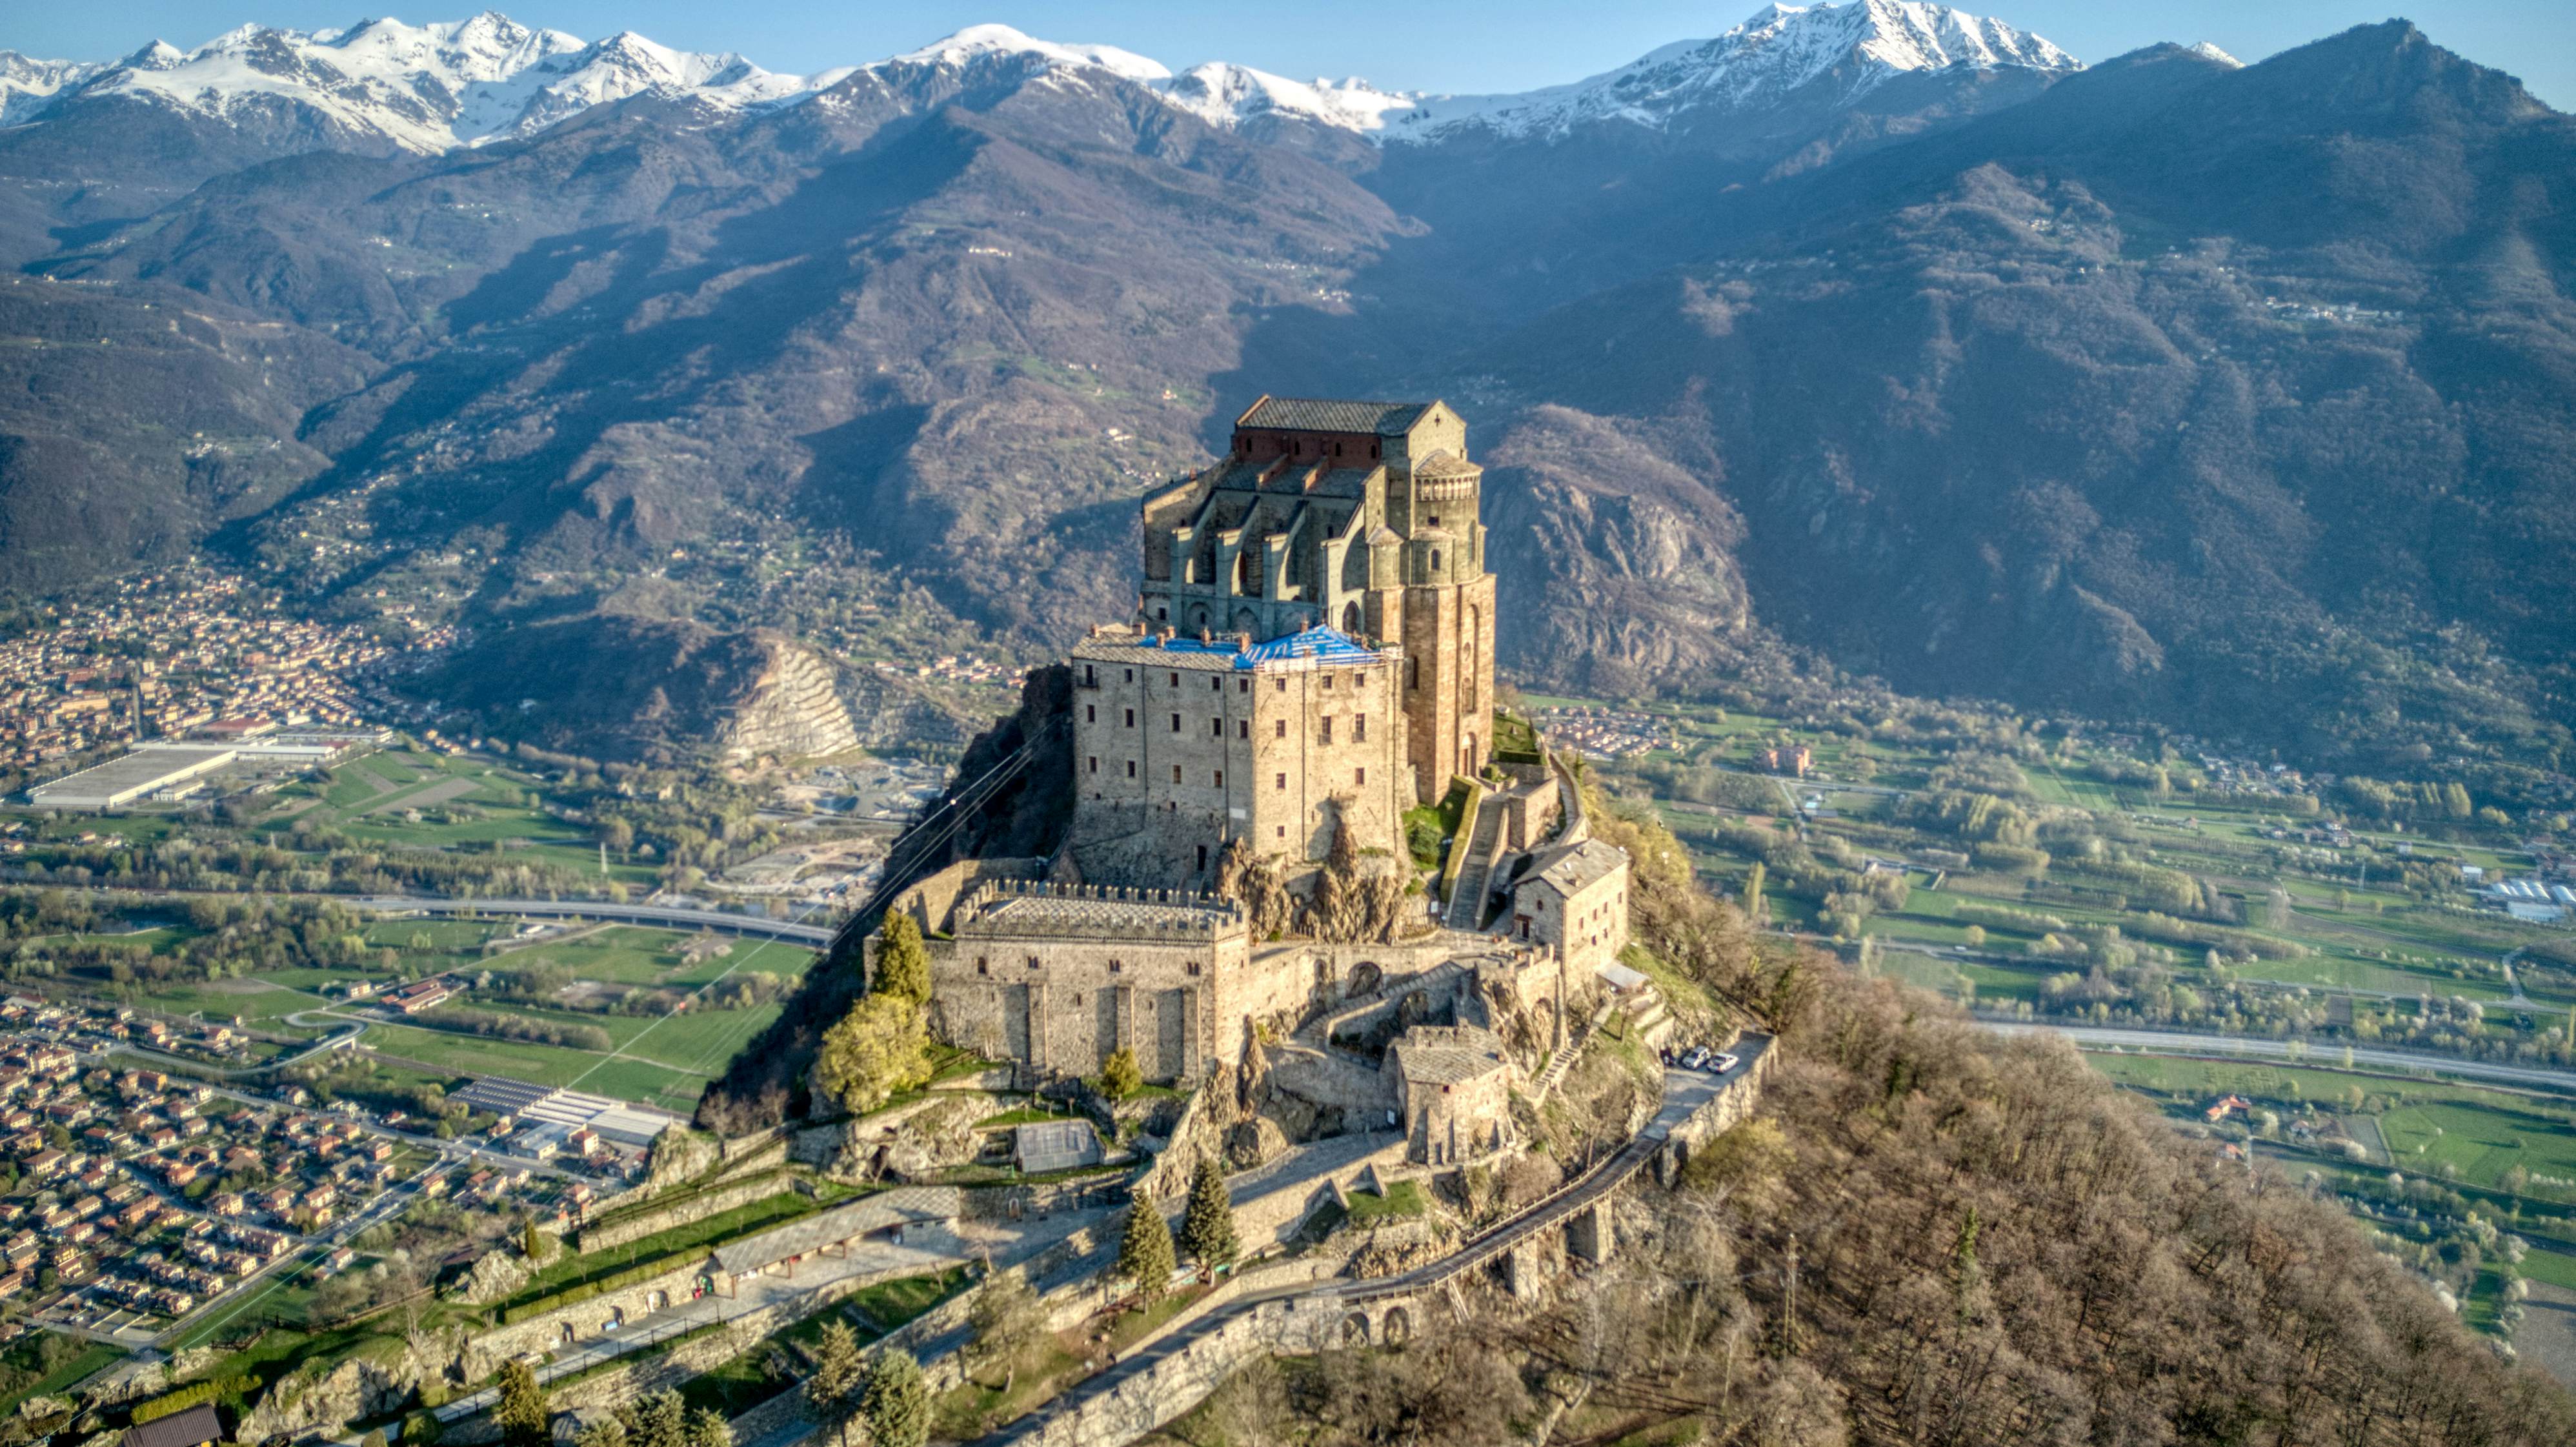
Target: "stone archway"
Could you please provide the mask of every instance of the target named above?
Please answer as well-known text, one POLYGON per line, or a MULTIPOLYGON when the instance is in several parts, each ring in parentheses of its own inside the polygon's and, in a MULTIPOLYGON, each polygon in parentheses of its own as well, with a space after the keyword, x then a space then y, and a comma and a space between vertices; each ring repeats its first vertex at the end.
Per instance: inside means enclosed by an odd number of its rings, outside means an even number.
POLYGON ((1383 973, 1379 965, 1372 961, 1363 961, 1353 968, 1346 982, 1343 993, 1345 999, 1356 999, 1376 992, 1383 984, 1383 973))
POLYGON ((1346 1347, 1368 1346, 1371 1337, 1370 1324, 1366 1314, 1355 1312, 1345 1318, 1341 1328, 1341 1344, 1346 1347))
POLYGON ((1411 1332, 1409 1315, 1403 1306, 1388 1308, 1379 1326, 1379 1339, 1386 1346, 1400 1348, 1409 1341, 1411 1332))
POLYGON ((573 1345, 576 1339, 575 1327, 569 1322, 561 1323, 559 1334, 559 1341, 561 1345, 568 1346, 573 1345))
POLYGON ((1347 602, 1344 611, 1341 632, 1356 639, 1360 635, 1362 626, 1362 615, 1360 606, 1357 601, 1347 602))

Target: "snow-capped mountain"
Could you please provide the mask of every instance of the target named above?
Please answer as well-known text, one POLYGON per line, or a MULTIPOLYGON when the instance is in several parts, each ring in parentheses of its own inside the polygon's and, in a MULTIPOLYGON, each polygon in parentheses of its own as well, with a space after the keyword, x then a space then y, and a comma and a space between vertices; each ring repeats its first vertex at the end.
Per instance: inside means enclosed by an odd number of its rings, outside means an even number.
POLYGON ((1750 111, 1816 88, 1823 103, 1847 105, 1901 74, 1961 68, 2073 72, 2083 63, 2044 38, 1955 9, 1914 0, 1854 0, 1842 5, 1772 5, 1716 39, 1669 44, 1625 66, 1572 84, 1515 95, 1435 97, 1387 118, 1391 139, 1429 139, 1461 128, 1485 128, 1506 135, 1556 135, 1583 124, 1616 119, 1660 129, 1685 112, 1750 111))
POLYGON ((1515 95, 1437 95, 1383 90, 1362 79, 1296 81, 1241 65, 1211 61, 1177 75, 1155 60, 1110 46, 1051 43, 999 24, 970 27, 931 45, 861 66, 801 76, 768 72, 737 55, 675 51, 627 31, 593 43, 487 12, 461 22, 412 26, 386 19, 312 33, 246 25, 188 52, 157 42, 115 64, 40 61, 0 51, 0 125, 37 121, 72 97, 130 97, 235 121, 298 104, 343 137, 428 153, 531 135, 599 105, 645 94, 690 101, 722 114, 801 101, 862 70, 883 78, 920 70, 966 71, 997 64, 1104 73, 1151 90, 1174 107, 1220 128, 1285 117, 1385 141, 1427 141, 1474 128, 1515 136, 1549 136, 1603 120, 1660 128, 1691 112, 1751 110, 1798 94, 1844 105, 1900 74, 1961 68, 2072 71, 2081 63, 2048 41, 2000 22, 1920 0, 1849 0, 1849 4, 1772 5, 1716 39, 1671 44, 1621 68, 1574 83, 1515 95))
POLYGON ((0 50, 0 126, 17 124, 47 106, 64 87, 77 85, 106 67, 92 62, 52 61, 31 58, 9 50, 0 50))
POLYGON ((66 63, 22 62, 30 80, 0 68, 0 85, 10 86, 8 122, 41 120, 46 110, 75 96, 140 98, 220 119, 237 119, 284 103, 309 108, 327 127, 356 142, 385 142, 423 154, 532 134, 597 105, 644 93, 690 98, 719 109, 741 109, 801 95, 848 72, 810 78, 772 74, 735 55, 675 51, 628 32, 591 43, 561 31, 534 29, 489 11, 464 21, 417 26, 375 19, 349 29, 306 32, 245 25, 187 52, 159 42, 112 66, 74 66, 59 80, 66 63))

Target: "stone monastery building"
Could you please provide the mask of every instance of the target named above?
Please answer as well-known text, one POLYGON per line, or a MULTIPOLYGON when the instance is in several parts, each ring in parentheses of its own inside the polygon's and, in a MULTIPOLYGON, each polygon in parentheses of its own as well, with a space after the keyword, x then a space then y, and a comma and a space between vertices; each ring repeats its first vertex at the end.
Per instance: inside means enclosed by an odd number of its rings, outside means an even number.
POLYGON ((1225 458, 1143 499, 1143 569, 1136 616, 1093 629, 1065 663, 1071 805, 1065 836, 1049 858, 967 860, 921 882, 895 902, 921 923, 932 955, 934 1025, 946 1039, 1042 1075, 1095 1073, 1115 1049, 1132 1049, 1147 1077, 1186 1081, 1245 1064, 1257 1033, 1274 1040, 1277 1083, 1330 1109, 1403 1116, 1442 1163, 1505 1146, 1497 1114, 1521 1057, 1543 1057, 1626 941, 1627 856, 1588 835, 1572 773, 1542 753, 1497 758, 1493 691, 1496 581, 1486 565, 1480 470, 1468 457, 1464 422, 1445 404, 1261 399, 1240 416, 1225 458), (1330 1057, 1300 1074, 1300 1038, 1341 1039, 1398 1016, 1412 1029, 1446 1029, 1369 1072, 1330 1057), (1426 869, 1407 836, 1407 811, 1466 799, 1441 861, 1426 869))

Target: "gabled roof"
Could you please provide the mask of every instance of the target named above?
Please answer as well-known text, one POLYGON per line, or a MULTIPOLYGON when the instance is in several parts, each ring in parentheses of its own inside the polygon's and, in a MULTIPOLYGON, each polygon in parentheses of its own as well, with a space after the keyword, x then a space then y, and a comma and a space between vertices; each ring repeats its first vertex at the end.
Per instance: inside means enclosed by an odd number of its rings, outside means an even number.
POLYGON ((124 1435, 122 1447, 199 1447, 203 1444, 220 1440, 224 1436, 215 1407, 209 1403, 203 1403, 182 1411, 132 1427, 124 1435))
POLYGON ((1403 435, 1436 402, 1385 402, 1271 398, 1265 395, 1238 419, 1237 426, 1303 431, 1372 433, 1383 436, 1403 435))

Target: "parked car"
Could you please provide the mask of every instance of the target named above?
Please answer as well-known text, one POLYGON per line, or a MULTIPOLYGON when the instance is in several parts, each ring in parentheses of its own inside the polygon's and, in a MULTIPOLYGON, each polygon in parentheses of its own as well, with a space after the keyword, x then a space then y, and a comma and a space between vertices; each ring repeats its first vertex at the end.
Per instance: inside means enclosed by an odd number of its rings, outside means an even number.
POLYGON ((1722 1074, 1732 1071, 1739 1065, 1738 1057, 1730 1053, 1720 1053, 1715 1057, 1714 1068, 1718 1074, 1722 1074))

